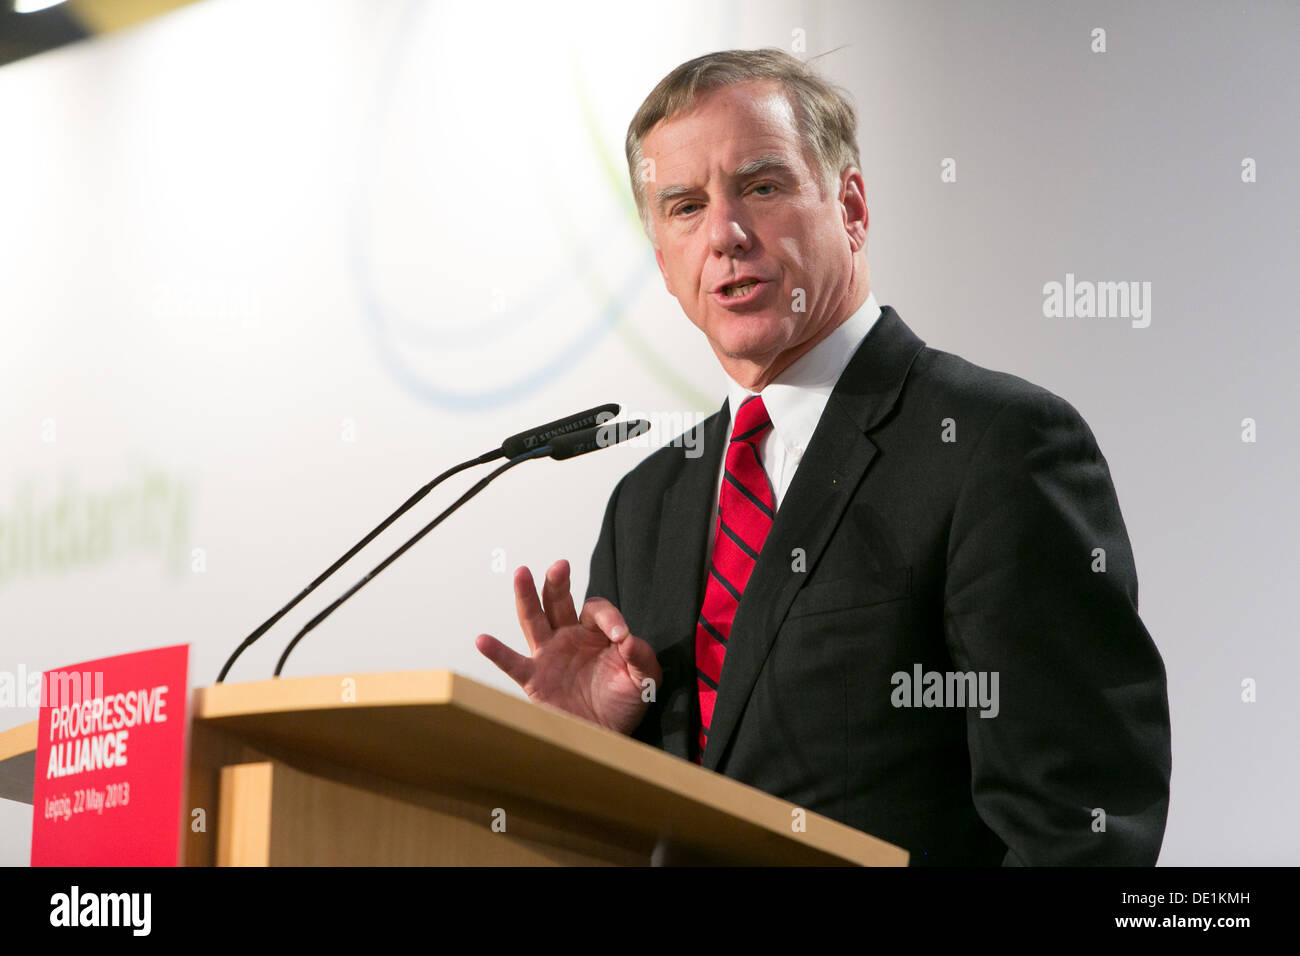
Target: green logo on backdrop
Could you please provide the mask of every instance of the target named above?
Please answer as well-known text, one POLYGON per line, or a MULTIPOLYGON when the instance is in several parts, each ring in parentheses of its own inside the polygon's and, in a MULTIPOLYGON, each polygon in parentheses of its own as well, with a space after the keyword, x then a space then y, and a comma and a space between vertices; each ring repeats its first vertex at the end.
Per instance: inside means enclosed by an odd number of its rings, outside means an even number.
POLYGON ((160 470, 144 468, 125 480, 95 488, 83 488, 74 473, 66 472, 58 482, 29 477, 18 479, 8 502, 0 498, 0 590, 19 578, 63 573, 102 565, 130 556, 153 556, 174 577, 186 567, 191 501, 189 484, 160 470))

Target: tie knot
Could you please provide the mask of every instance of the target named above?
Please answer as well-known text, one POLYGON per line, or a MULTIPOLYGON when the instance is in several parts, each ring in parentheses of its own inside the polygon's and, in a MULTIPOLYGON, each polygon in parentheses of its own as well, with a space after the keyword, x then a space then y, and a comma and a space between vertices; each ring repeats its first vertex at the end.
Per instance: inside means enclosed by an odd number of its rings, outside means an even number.
POLYGON ((731 441, 749 440, 760 436, 766 428, 770 427, 771 421, 760 395, 753 395, 741 402, 736 412, 734 426, 732 432, 731 441))

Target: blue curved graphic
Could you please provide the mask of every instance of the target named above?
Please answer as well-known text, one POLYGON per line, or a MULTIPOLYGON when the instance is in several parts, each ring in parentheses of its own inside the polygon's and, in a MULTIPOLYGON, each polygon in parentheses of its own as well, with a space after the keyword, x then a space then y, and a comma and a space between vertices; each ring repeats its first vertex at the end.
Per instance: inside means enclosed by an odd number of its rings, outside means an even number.
MULTIPOLYGON (((475 392, 449 389, 434 384, 406 361, 394 336, 394 324, 403 326, 402 343, 408 330, 416 330, 417 347, 448 347, 496 338, 536 316, 535 308, 522 306, 507 310, 490 320, 449 330, 433 328, 390 316, 377 289, 367 250, 366 212, 370 209, 370 176, 366 175, 366 154, 374 152, 393 101, 398 76, 417 14, 432 5, 412 1, 399 17, 396 30, 360 137, 356 179, 357 187, 347 214, 349 268, 354 278, 363 314, 381 361, 405 388, 422 400, 451 409, 485 409, 516 402, 553 381, 598 344, 623 316, 631 299, 656 272, 652 260, 644 257, 625 275, 608 302, 552 356, 503 386, 475 392)), ((530 296, 533 301, 548 301, 569 278, 560 275, 530 296)), ((574 252, 575 265, 585 261, 586 248, 596 246, 594 237, 574 252)))

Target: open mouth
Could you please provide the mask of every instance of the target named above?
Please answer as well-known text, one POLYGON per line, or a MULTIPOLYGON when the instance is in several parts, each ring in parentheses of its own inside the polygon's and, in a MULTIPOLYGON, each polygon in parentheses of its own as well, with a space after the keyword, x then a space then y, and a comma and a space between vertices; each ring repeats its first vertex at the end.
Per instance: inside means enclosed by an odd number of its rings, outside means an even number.
POLYGON ((746 295, 758 286, 758 280, 751 279, 738 283, 728 285, 723 288, 721 293, 724 297, 731 298, 740 298, 746 295))

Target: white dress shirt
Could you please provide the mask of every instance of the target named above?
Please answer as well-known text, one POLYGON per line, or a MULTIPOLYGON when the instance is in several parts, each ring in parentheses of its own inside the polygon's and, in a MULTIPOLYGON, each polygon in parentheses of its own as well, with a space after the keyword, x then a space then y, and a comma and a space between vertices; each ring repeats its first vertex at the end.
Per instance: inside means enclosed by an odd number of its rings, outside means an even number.
MULTIPOLYGON (((762 390, 761 395, 772 425, 759 442, 759 456, 772 485, 776 506, 778 510, 836 384, 853 355, 882 313, 872 292, 861 307, 824 339, 794 362, 762 390)), ((737 408, 752 393, 726 375, 731 422, 726 433, 724 451, 718 473, 708 531, 708 550, 711 555, 716 526, 718 498, 737 408)))

